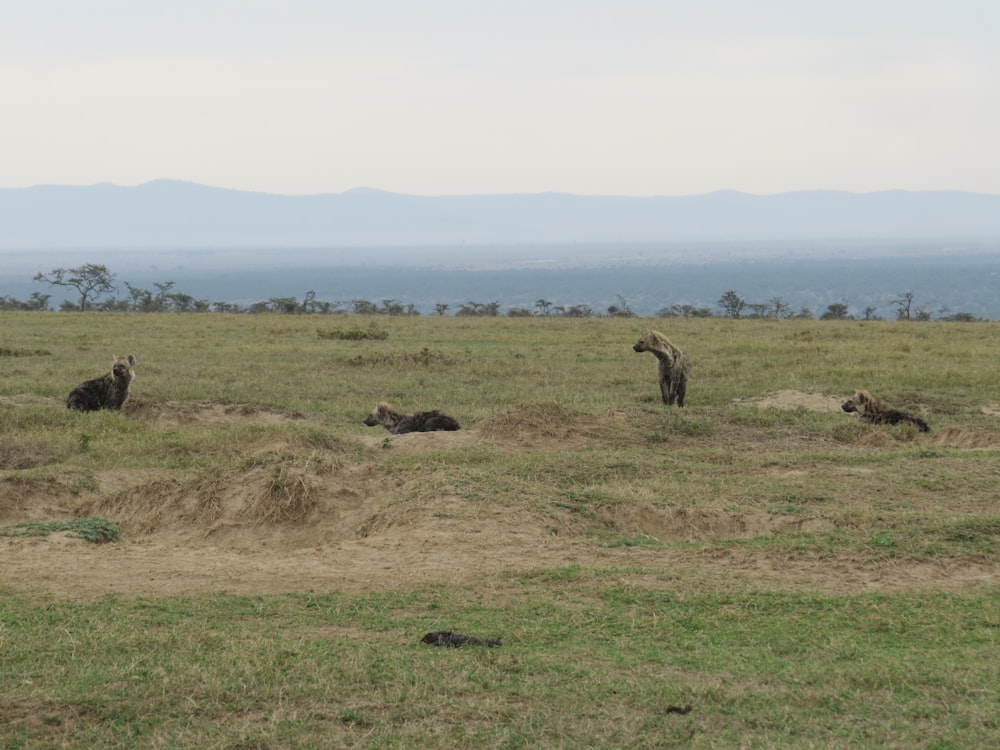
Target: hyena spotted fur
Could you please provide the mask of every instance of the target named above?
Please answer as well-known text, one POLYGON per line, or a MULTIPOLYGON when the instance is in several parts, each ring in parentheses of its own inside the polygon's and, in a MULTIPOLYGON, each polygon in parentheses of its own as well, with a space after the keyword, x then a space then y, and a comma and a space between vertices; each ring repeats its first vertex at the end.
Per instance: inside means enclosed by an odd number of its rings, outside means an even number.
POLYGON ((411 415, 402 414, 394 411, 387 402, 379 402, 368 417, 364 420, 364 424, 368 426, 382 425, 393 435, 403 434, 413 432, 424 432, 444 430, 449 431, 459 430, 460 426, 456 419, 436 410, 422 412, 411 415))
POLYGON ((130 385, 135 376, 133 368, 137 362, 133 354, 116 356, 110 372, 100 377, 85 381, 72 390, 66 401, 67 408, 81 411, 110 410, 120 410, 128 397, 130 385))
POLYGON ((861 389, 855 392, 854 396, 842 404, 842 410, 851 413, 856 412, 862 420, 875 424, 892 424, 909 423, 914 425, 922 432, 929 432, 930 428, 923 419, 886 406, 867 390, 861 389))
POLYGON ((636 352, 650 352, 657 358, 659 383, 663 403, 669 406, 676 402, 678 407, 683 407, 685 398, 689 367, 687 359, 681 350, 675 346, 659 331, 649 329, 632 348, 636 352))

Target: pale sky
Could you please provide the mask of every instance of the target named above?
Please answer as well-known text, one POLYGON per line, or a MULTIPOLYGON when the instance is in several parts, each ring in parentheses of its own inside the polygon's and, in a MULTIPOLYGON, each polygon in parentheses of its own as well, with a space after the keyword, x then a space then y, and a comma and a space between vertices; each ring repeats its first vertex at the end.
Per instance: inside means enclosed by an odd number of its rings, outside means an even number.
POLYGON ((111 182, 130 186, 165 177, 236 189, 294 195, 342 192, 359 186, 422 195, 564 192, 585 195, 688 195, 728 189, 766 195, 793 190, 961 190, 1000 194, 1000 3, 992 0, 398 0, 34 0, 3 4, 0 23, 0 187, 111 182))

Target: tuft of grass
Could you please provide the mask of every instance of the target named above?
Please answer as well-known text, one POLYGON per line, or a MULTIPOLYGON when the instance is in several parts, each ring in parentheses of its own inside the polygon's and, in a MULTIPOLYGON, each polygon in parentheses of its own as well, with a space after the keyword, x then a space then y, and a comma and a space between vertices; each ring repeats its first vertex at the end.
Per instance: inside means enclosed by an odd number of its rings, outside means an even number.
POLYGON ((56 460, 51 451, 44 448, 24 445, 19 443, 0 441, 0 470, 22 470, 45 465, 56 460))
POLYGON ((389 338, 389 332, 372 323, 365 329, 357 327, 345 330, 337 330, 325 331, 321 329, 317 329, 317 334, 320 339, 332 340, 355 341, 380 341, 389 338))
POLYGON ((45 356, 51 356, 52 352, 44 349, 35 349, 0 346, 0 357, 22 357, 45 356))
POLYGON ((89 542, 99 544, 117 541, 120 537, 120 529, 115 523, 101 518, 80 518, 63 521, 27 521, 4 527, 0 527, 0 536, 14 537, 37 536, 47 536, 53 533, 65 531, 70 536, 83 539, 89 542))

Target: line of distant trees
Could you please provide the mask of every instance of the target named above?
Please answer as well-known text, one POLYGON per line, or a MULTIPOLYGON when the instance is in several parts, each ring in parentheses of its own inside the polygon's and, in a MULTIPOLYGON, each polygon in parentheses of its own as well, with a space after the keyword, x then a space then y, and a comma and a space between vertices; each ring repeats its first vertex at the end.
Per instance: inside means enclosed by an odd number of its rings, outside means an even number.
MULTIPOLYGON (((223 301, 209 302, 174 290, 175 282, 153 283, 153 289, 142 288, 123 281, 126 294, 120 297, 114 273, 102 264, 85 264, 75 268, 58 268, 33 276, 33 281, 53 287, 75 290, 77 301, 64 300, 59 309, 63 311, 148 312, 189 312, 315 314, 346 314, 404 316, 421 315, 414 305, 388 298, 379 302, 362 299, 340 302, 322 301, 310 289, 301 300, 294 297, 275 297, 245 306, 223 301)), ((830 304, 818 317, 805 307, 795 310, 777 296, 764 303, 749 302, 732 289, 722 295, 716 303, 717 310, 685 304, 675 304, 656 311, 655 317, 757 319, 881 320, 875 307, 866 307, 861 318, 850 313, 846 302, 830 304)), ((533 307, 513 307, 504 312, 499 301, 462 303, 454 312, 455 316, 497 317, 557 316, 577 318, 602 317, 635 317, 626 300, 618 294, 618 304, 610 305, 604 313, 595 311, 587 304, 564 306, 543 298, 536 301, 533 307)), ((969 313, 940 310, 936 319, 931 312, 916 304, 914 294, 908 291, 893 297, 894 319, 901 321, 931 321, 973 322, 985 320, 969 313)), ((35 291, 24 301, 0 295, 0 310, 50 311, 51 295, 35 291)), ((434 315, 447 315, 451 306, 439 303, 434 306, 434 315)))

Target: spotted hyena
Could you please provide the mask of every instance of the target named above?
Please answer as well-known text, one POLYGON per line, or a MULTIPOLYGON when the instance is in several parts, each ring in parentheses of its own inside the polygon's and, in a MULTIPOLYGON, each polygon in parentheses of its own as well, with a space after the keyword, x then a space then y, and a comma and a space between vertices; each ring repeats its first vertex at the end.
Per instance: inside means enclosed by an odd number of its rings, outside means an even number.
POLYGON ((661 333, 655 330, 649 330, 633 347, 634 352, 651 352, 658 360, 658 370, 659 382, 663 403, 667 405, 674 405, 675 399, 678 407, 683 407, 687 383, 689 366, 688 361, 682 351, 675 346, 661 333))
POLYGON ((459 423, 455 419, 436 410, 407 415, 395 412, 387 402, 379 402, 368 417, 364 420, 364 424, 368 426, 382 425, 393 435, 415 432, 424 432, 441 430, 452 431, 460 429, 459 423))
POLYGON ((892 424, 909 423, 914 425, 922 432, 929 432, 930 428, 923 419, 886 406, 881 401, 866 390, 861 389, 856 391, 853 397, 842 404, 842 410, 846 412, 856 412, 862 420, 875 424, 892 424))
POLYGON ((133 368, 137 362, 133 354, 116 356, 110 372, 100 377, 85 381, 72 390, 66 401, 67 408, 81 411, 110 410, 120 410, 127 399, 130 385, 135 376, 133 368))

